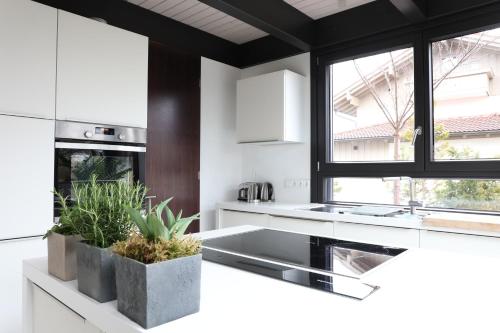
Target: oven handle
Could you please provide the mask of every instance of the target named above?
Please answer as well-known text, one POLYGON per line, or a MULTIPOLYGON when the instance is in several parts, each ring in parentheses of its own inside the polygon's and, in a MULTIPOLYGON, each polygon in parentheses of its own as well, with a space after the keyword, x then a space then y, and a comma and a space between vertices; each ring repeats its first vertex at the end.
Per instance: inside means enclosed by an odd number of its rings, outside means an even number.
POLYGON ((117 145, 101 144, 83 143, 61 142, 55 142, 55 148, 72 149, 98 150, 114 151, 137 152, 146 152, 146 147, 134 146, 117 145))

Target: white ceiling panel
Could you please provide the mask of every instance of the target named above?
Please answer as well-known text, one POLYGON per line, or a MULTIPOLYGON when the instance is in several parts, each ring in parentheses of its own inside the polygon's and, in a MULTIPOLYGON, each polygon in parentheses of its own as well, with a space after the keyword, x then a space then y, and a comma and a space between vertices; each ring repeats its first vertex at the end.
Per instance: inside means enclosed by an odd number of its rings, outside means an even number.
POLYGON ((305 14, 314 19, 318 19, 327 16, 343 11, 359 6, 376 0, 283 0, 305 14))
POLYGON ((249 41, 263 37, 268 35, 268 34, 252 26, 234 18, 197 0, 126 0, 129 2, 137 5, 183 23, 238 44, 242 44, 249 41))

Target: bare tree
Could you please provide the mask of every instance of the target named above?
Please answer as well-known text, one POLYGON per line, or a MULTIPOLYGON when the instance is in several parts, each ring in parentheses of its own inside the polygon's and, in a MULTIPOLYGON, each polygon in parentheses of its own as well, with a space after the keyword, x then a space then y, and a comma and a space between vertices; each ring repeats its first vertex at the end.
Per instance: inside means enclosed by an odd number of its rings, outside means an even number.
MULTIPOLYGON (((402 133, 409 121, 414 115, 414 88, 410 85, 405 85, 403 78, 413 75, 413 66, 412 57, 396 59, 396 53, 392 51, 388 53, 390 59, 383 72, 383 81, 374 76, 372 77, 362 72, 357 60, 353 60, 354 68, 393 130, 393 158, 396 162, 401 159, 400 153, 402 133), (382 89, 378 88, 382 85, 382 89)), ((433 89, 436 90, 442 83, 446 79, 464 63, 483 48, 495 41, 497 39, 485 39, 485 32, 476 34, 432 43, 432 49, 439 61, 439 67, 433 71, 433 89)), ((400 204, 400 181, 394 181, 393 198, 394 204, 400 204)))

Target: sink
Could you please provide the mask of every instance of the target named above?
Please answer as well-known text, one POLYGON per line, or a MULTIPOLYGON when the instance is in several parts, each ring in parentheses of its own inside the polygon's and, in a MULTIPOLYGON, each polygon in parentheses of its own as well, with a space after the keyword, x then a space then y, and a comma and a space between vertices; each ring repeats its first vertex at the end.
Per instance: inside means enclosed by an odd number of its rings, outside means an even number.
POLYGON ((325 205, 323 206, 311 208, 300 208, 300 210, 304 210, 320 212, 335 213, 342 214, 346 212, 349 212, 352 207, 346 207, 329 205, 325 205))

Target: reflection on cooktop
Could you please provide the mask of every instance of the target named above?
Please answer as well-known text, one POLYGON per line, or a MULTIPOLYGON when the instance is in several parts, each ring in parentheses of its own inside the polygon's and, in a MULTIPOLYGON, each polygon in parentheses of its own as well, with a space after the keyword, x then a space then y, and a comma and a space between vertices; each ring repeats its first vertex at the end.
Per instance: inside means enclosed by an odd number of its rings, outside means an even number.
POLYGON ((406 250, 404 249, 354 242, 266 229, 253 231, 203 241, 203 259, 212 261, 264 275, 331 292, 362 299, 372 293, 375 288, 361 283, 358 279, 360 275, 367 272, 406 250))

